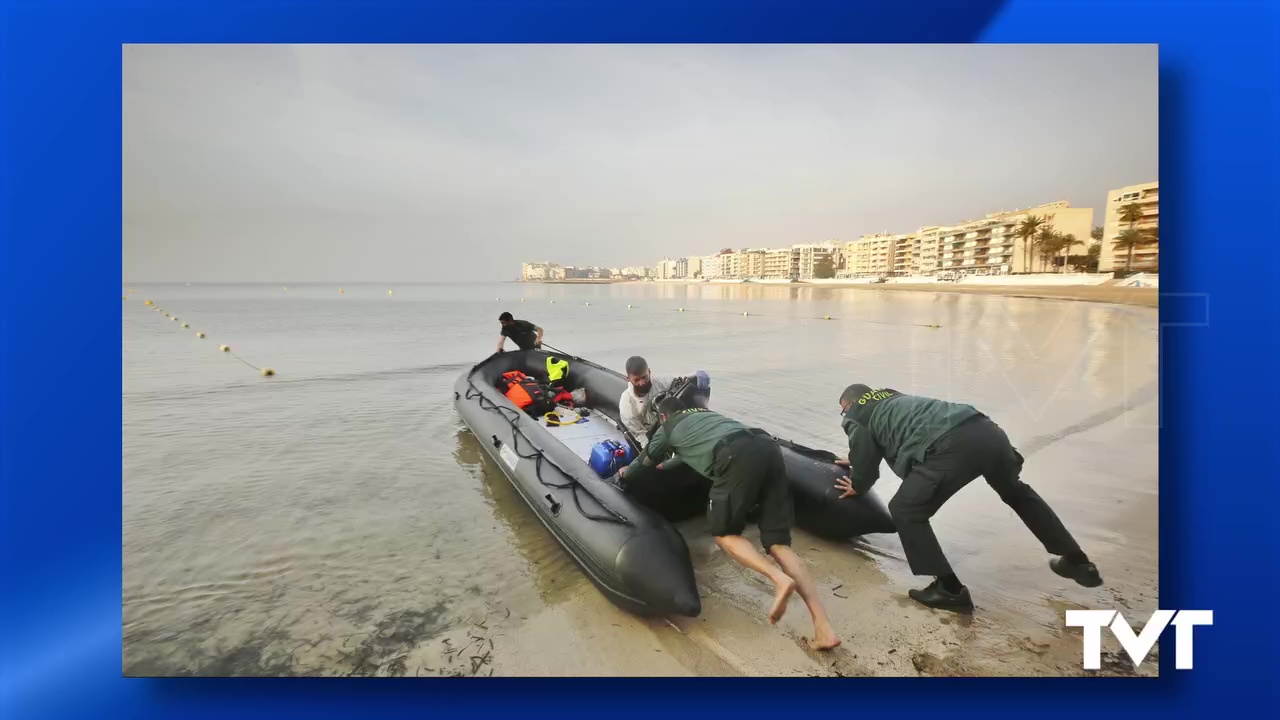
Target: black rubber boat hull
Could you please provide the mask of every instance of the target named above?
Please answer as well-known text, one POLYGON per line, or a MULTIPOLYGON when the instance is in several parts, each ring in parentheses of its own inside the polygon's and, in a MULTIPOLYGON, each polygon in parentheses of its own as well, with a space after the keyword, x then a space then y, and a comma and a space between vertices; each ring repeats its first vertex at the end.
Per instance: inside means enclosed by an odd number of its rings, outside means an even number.
POLYGON ((519 410, 494 387, 500 373, 516 369, 545 378, 545 352, 523 351, 496 354, 464 373, 455 385, 455 407, 460 417, 537 516, 592 581, 615 605, 643 616, 699 615, 701 608, 688 547, 671 522, 597 475, 584 461, 552 436, 540 421, 519 410), (559 486, 570 485, 570 479, 552 464, 565 470, 579 486, 576 492, 570 487, 549 487, 544 482, 559 486))
MULTIPOLYGON (((867 494, 840 500, 835 486, 836 480, 847 475, 846 469, 834 463, 838 456, 828 452, 809 448, 773 435, 781 447, 792 487, 797 526, 826 539, 845 540, 862 535, 897 532, 892 519, 884 503, 873 490, 867 494)), ((542 364, 549 354, 570 360, 570 371, 579 386, 587 387, 589 397, 604 401, 612 397, 611 406, 616 409, 617 403, 627 384, 626 376, 587 360, 562 354, 527 351, 536 354, 542 364)), ((681 478, 680 483, 697 485, 697 481, 681 478)), ((741 418, 734 418, 750 426, 757 427, 741 418)))

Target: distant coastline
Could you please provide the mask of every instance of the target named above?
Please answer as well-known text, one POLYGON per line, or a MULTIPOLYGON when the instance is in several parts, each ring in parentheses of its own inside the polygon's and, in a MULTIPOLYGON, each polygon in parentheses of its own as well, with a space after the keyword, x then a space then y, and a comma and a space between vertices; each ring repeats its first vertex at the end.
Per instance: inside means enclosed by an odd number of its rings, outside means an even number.
POLYGON ((787 282, 745 282, 738 280, 723 282, 696 280, 595 280, 516 281, 522 284, 540 285, 625 284, 671 284, 694 285, 737 284, 762 287, 776 286, 822 288, 861 291, 904 292, 924 292, 993 295, 997 296, 1107 303, 1154 308, 1158 307, 1159 291, 1157 287, 1130 287, 1100 284, 1004 284, 902 283, 881 283, 825 281, 819 284, 801 281, 787 282))
POLYGON ((562 284, 575 285, 591 284, 600 285, 618 284, 628 282, 640 282, 642 281, 617 280, 606 278, 575 278, 573 279, 541 280, 520 280, 510 281, 519 284, 550 285, 558 285, 562 284))

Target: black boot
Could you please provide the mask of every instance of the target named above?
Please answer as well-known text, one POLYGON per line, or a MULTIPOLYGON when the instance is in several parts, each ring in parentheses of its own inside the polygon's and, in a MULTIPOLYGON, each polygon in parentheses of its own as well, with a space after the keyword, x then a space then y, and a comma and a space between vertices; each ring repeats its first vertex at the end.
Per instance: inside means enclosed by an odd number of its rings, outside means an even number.
POLYGON ((1103 581, 1094 563, 1088 561, 1082 562, 1075 562, 1063 556, 1050 561, 1050 566, 1053 571, 1060 576, 1074 581, 1084 587, 1097 587, 1102 585, 1103 581))
POLYGON ((950 592, 941 585, 940 580, 936 580, 925 588, 909 590, 909 597, 930 608, 960 612, 972 612, 974 607, 967 587, 961 586, 959 592, 950 592))

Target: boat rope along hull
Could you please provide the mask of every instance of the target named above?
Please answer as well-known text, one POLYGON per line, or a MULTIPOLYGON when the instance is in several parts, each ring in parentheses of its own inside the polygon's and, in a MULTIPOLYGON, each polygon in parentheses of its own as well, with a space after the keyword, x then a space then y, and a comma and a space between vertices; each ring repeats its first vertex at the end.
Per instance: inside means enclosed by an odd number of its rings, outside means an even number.
POLYGON ((541 521, 598 588, 617 606, 641 616, 699 615, 701 607, 687 544, 672 524, 607 481, 598 477, 582 458, 557 441, 538 420, 517 409, 494 385, 499 374, 516 368, 535 376, 545 365, 545 353, 532 358, 524 353, 501 353, 468 371, 455 383, 455 404, 460 417, 477 437, 480 444, 541 521))
MULTIPOLYGON (((541 421, 516 408, 495 386, 502 372, 518 369, 534 377, 544 377, 547 357, 553 356, 570 360, 565 386, 586 389, 593 422, 617 425, 617 403, 627 383, 625 376, 587 360, 558 353, 530 350, 494 354, 464 373, 454 385, 457 412, 485 450, 545 526, 593 582, 613 603, 630 612, 647 616, 678 615, 696 616, 701 610, 687 544, 667 518, 682 519, 705 508, 710 483, 686 468, 658 473, 665 478, 653 493, 624 492, 607 480, 599 478, 581 456, 562 443, 541 421), (655 510, 658 501, 673 500, 658 493, 675 496, 676 515, 655 510), (650 494, 648 504, 639 499, 650 494)), ((839 500, 834 481, 846 473, 831 454, 778 438, 791 484, 798 526, 821 537, 842 541, 863 534, 895 532, 889 513, 875 493, 839 500)))

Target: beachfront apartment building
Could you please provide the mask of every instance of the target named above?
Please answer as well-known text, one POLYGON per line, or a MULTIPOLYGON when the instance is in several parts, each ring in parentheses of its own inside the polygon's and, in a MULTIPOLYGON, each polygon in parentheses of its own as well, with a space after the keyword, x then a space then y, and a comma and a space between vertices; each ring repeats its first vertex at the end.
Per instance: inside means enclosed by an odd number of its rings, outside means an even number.
POLYGON ((521 279, 525 281, 544 281, 564 278, 563 268, 559 264, 545 262, 528 262, 522 263, 521 279))
POLYGON ((703 264, 705 258, 700 256, 695 256, 686 258, 686 277, 693 279, 701 279, 704 273, 703 264))
POLYGON ((838 277, 851 278, 889 275, 892 271, 893 259, 899 240, 905 236, 881 233, 865 235, 858 239, 847 243, 844 252, 844 269, 838 273, 838 277))
POLYGON ((916 256, 919 251, 919 237, 914 234, 904 234, 895 236, 893 240, 890 261, 890 270, 888 274, 894 276, 905 276, 912 275, 916 256))
POLYGON ((663 258, 654 269, 653 276, 655 279, 666 280, 677 279, 678 261, 667 258, 663 258))
POLYGON ((800 244, 792 246, 793 258, 791 278, 795 279, 804 280, 833 277, 837 260, 838 245, 834 242, 814 244, 800 244))
POLYGON ((760 248, 754 249, 745 249, 740 252, 741 258, 741 278, 747 279, 763 277, 764 269, 764 259, 769 250, 760 248))
POLYGON ((743 277, 743 269, 744 257, 742 253, 735 251, 720 253, 720 277, 725 278, 738 279, 743 277))
POLYGON ((909 263, 909 276, 931 276, 937 272, 940 260, 940 242, 942 227, 921 227, 912 237, 912 252, 909 263))
POLYGON ((1037 272, 1046 264, 1034 248, 1034 239, 1026 242, 1016 234, 1021 222, 1032 215, 1041 219, 1046 227, 1065 235, 1073 235, 1083 248, 1089 241, 1093 218, 1093 208, 1071 208, 1065 200, 1025 209, 992 213, 983 218, 940 229, 937 244, 940 270, 979 275, 1037 272))
POLYGON ((1157 181, 1114 189, 1108 193, 1106 202, 1103 238, 1099 261, 1099 272, 1125 271, 1128 260, 1128 248, 1115 248, 1115 241, 1123 231, 1132 228, 1138 230, 1144 237, 1144 243, 1134 247, 1132 265, 1128 268, 1134 271, 1157 272, 1159 251, 1157 230, 1159 222, 1159 185, 1157 181), (1137 205, 1141 212, 1141 219, 1131 223, 1121 220, 1122 209, 1131 204, 1137 205))
POLYGON ((760 277, 771 279, 794 279, 793 256, 799 255, 790 248, 783 249, 771 249, 766 251, 762 263, 762 269, 760 277))
POLYGON ((701 258, 701 277, 705 279, 710 279, 719 278, 721 274, 721 263, 719 254, 713 254, 701 258))

